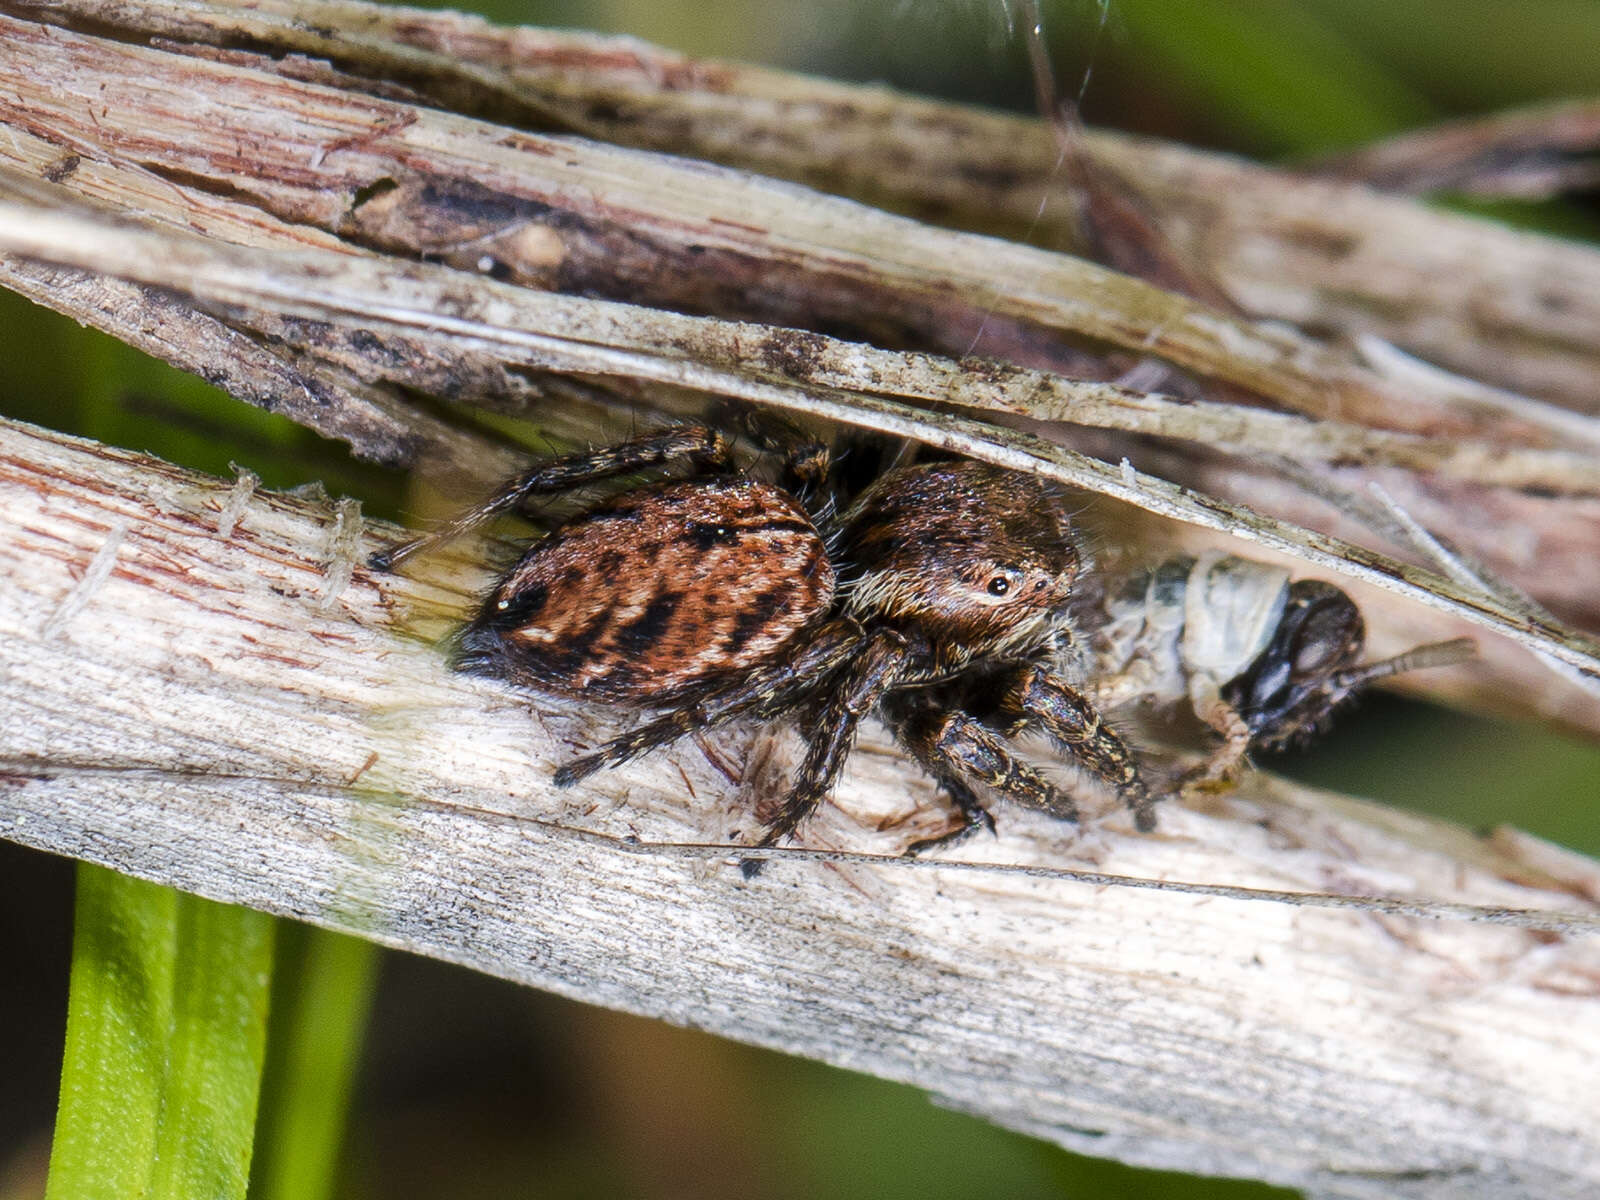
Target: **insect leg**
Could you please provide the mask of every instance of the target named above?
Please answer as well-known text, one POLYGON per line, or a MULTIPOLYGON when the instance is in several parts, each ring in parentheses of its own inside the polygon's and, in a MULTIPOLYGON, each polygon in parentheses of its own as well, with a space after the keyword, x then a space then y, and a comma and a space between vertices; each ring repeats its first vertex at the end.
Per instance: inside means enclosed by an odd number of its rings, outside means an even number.
POLYGON ((616 444, 547 460, 501 486, 479 505, 444 522, 438 529, 369 556, 368 564, 373 570, 390 571, 407 557, 457 538, 496 516, 516 508, 532 496, 557 493, 597 481, 686 458, 705 471, 724 469, 730 462, 729 449, 721 436, 705 425, 685 425, 661 430, 616 444))
POLYGON ((1184 789, 1216 790, 1236 775, 1250 748, 1252 736, 1249 726, 1239 712, 1222 698, 1213 680, 1191 679, 1190 696, 1196 716, 1223 738, 1222 742, 1207 758, 1203 764, 1183 779, 1184 789))
POLYGON ((1115 673, 1096 677, 1085 686, 1092 694, 1094 704, 1105 709, 1114 709, 1152 692, 1156 673, 1149 663, 1141 660, 1115 673))
POLYGON ((1139 773, 1137 762, 1122 739, 1103 723, 1099 713, 1085 697, 1048 672, 1031 666, 1018 669, 1008 680, 1000 710, 1014 719, 1009 734, 1035 726, 1086 768, 1113 786, 1133 813, 1137 828, 1147 832, 1155 827, 1153 801, 1139 773))
POLYGON ((553 779, 558 786, 567 787, 603 768, 619 764, 686 735, 746 715, 769 716, 788 707, 840 667, 860 648, 861 630, 853 621, 835 621, 820 628, 797 653, 759 668, 736 685, 681 704, 558 769, 553 779))

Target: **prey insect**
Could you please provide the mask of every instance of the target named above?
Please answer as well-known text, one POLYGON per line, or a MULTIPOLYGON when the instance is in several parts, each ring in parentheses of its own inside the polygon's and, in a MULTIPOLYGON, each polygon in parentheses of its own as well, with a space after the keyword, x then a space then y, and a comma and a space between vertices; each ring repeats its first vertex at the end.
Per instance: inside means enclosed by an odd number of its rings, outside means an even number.
POLYGON ((1281 568, 1212 551, 1198 558, 1178 557, 1135 575, 1105 599, 1093 622, 1093 698, 1112 711, 1134 701, 1165 707, 1186 705, 1220 739, 1202 766, 1184 781, 1188 786, 1220 786, 1235 776, 1250 751, 1279 749, 1323 730, 1334 711, 1371 682, 1400 673, 1464 662, 1476 653, 1470 638, 1429 644, 1385 660, 1357 665, 1365 639, 1365 625, 1358 607, 1343 590, 1321 580, 1294 580, 1281 568))
POLYGON ((372 557, 379 570, 540 496, 675 463, 692 473, 625 490, 535 540, 494 589, 459 637, 458 667, 531 690, 650 711, 643 722, 557 770, 562 786, 698 731, 738 718, 794 717, 806 745, 804 759, 759 844, 769 846, 793 833, 834 787, 864 717, 878 716, 910 755, 943 784, 964 820, 952 836, 991 822, 984 798, 994 794, 1070 821, 1079 815, 1073 798, 1013 752, 1008 739, 1028 731, 1044 734, 1069 759, 1116 790, 1144 831, 1154 827, 1153 804, 1132 754, 1087 698, 1058 672, 1079 638, 1068 615, 1083 565, 1062 494, 1042 480, 974 461, 941 462, 892 469, 880 476, 822 530, 812 508, 829 479, 829 455, 819 443, 797 445, 785 455, 779 485, 737 471, 727 442, 708 426, 682 426, 539 464, 439 531, 372 557))

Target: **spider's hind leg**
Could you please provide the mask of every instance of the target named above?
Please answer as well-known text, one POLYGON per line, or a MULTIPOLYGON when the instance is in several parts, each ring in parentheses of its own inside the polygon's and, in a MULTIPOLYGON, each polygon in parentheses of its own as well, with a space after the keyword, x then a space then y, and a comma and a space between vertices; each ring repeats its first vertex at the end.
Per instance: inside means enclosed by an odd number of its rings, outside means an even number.
POLYGON ((661 430, 609 446, 549 459, 508 481, 477 506, 446 521, 438 529, 369 556, 368 564, 373 570, 390 571, 406 558, 461 536, 498 515, 518 508, 533 496, 555 494, 595 482, 684 459, 704 473, 724 471, 732 464, 728 445, 718 433, 705 425, 684 425, 661 430))
POLYGON ((712 420, 735 428, 764 452, 779 455, 783 464, 781 486, 797 497, 816 496, 826 486, 832 465, 832 454, 827 444, 809 436, 796 426, 768 411, 729 400, 712 409, 712 420))
POLYGON ((708 694, 684 699, 659 715, 610 740, 588 754, 567 763, 556 771, 553 781, 560 787, 570 786, 601 769, 617 765, 687 735, 744 716, 771 717, 796 703, 851 659, 861 645, 860 629, 853 622, 835 621, 822 626, 792 654, 769 663, 733 684, 708 694))

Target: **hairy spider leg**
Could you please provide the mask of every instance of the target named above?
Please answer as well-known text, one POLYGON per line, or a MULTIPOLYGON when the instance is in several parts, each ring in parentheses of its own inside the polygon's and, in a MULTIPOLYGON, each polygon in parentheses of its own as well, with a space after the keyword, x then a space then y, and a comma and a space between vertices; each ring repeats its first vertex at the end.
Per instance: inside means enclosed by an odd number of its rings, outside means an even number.
POLYGON ((947 832, 916 841, 908 846, 905 853, 911 857, 936 848, 944 847, 960 842, 980 830, 986 830, 991 834, 996 833, 996 825, 993 817, 973 788, 952 774, 936 772, 932 763, 922 762, 923 767, 934 774, 941 787, 954 805, 962 822, 947 832))
POLYGON ((862 719, 877 708, 881 699, 905 671, 908 656, 904 640, 891 630, 881 629, 868 634, 852 654, 849 663, 837 673, 807 724, 808 748, 793 785, 772 824, 757 845, 770 847, 793 832, 833 789, 862 719))
POLYGON ((713 423, 725 423, 736 427, 762 451, 782 456, 783 473, 778 486, 799 497, 809 497, 819 492, 827 482, 832 463, 831 451, 825 443, 809 437, 798 427, 766 410, 758 410, 734 401, 726 401, 713 410, 713 423))
MULTIPOLYGON (((938 846, 952 845, 982 829, 995 833, 995 821, 976 793, 951 771, 946 770, 933 758, 920 754, 912 747, 912 753, 927 771, 937 779, 962 818, 962 823, 945 833, 923 838, 906 846, 906 854, 921 854, 938 846)), ((821 712, 815 712, 802 719, 802 729, 807 746, 816 746, 822 735, 820 730, 821 712)), ((902 731, 901 713, 891 715, 879 710, 902 746, 913 746, 902 731)), ((765 859, 745 859, 738 865, 745 878, 755 878, 766 865, 765 859)), ((773 845, 777 835, 770 835, 771 841, 764 837, 760 845, 773 845)), ((814 809, 822 799, 818 797, 810 804, 814 809)))
POLYGON ((621 764, 645 752, 670 743, 686 735, 746 715, 762 718, 772 716, 819 686, 858 652, 862 643, 861 629, 854 621, 836 620, 822 626, 796 653, 764 665, 733 686, 684 701, 661 716, 607 742, 595 750, 560 767, 553 778, 557 786, 568 787, 601 769, 621 764))
POLYGON ((1153 801, 1139 773, 1136 760, 1120 737, 1103 723, 1099 713, 1087 699, 1056 676, 1034 665, 1019 666, 1002 683, 1001 713, 1013 719, 1006 732, 1010 737, 1030 728, 1039 728, 1060 748, 1093 773, 1114 787, 1134 816, 1137 829, 1146 833, 1156 828, 1153 801))
POLYGON ((558 457, 539 464, 501 486, 479 505, 446 521, 438 529, 369 556, 368 565, 375 570, 388 571, 415 554, 457 538, 498 515, 513 510, 533 496, 558 493, 599 481, 687 458, 699 473, 714 473, 730 469, 732 462, 729 447, 718 433, 704 425, 683 425, 647 434, 614 445, 558 457))
POLYGON ((939 846, 950 845, 983 829, 992 835, 996 832, 995 820, 975 790, 959 779, 950 777, 940 780, 963 822, 949 833, 921 840, 908 847, 907 854, 916 855, 939 846))
POLYGON ((911 754, 948 787, 956 805, 968 822, 968 828, 919 844, 919 849, 957 839, 989 818, 968 784, 977 783, 1029 808, 1040 810, 1060 819, 1076 822, 1079 816, 1074 801, 1030 765, 1014 756, 1001 735, 965 712, 949 710, 924 699, 910 709, 896 727, 897 737, 911 754))

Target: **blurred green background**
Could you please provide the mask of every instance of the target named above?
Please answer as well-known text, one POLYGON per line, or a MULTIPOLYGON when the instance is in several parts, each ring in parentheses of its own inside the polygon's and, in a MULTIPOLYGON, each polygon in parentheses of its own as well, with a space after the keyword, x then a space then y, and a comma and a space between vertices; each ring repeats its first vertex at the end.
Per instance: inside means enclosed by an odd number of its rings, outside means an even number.
MULTIPOLYGON (((1245 1197, 1284 1194, 1256 1185, 1190 1179, 1089 1161, 935 1108, 912 1090, 526 991, 438 964, 392 955, 384 958, 359 1079, 342 1195, 476 1200, 481 1197, 921 1197, 1245 1197)), ((1600 93, 1600 3, 1589 0, 1260 0, 1117 0, 1107 9, 1088 1, 1045 5, 1049 41, 1067 91, 1092 67, 1084 108, 1090 121, 1278 159, 1350 146, 1431 121, 1544 99, 1600 93)), ((475 6, 491 19, 629 33, 688 53, 742 59, 1024 110, 1030 93, 1015 13, 998 0, 757 4, 739 0, 505 0, 475 6)), ((219 475, 237 461, 277 488, 318 480, 381 516, 401 511, 405 479, 354 461, 338 447, 5 293, 0 295, 0 413, 142 450, 219 475)), ((1600 853, 1600 751, 1533 728, 1503 726, 1374 696, 1310 753, 1277 765, 1306 779, 1479 825, 1505 821, 1590 853, 1600 853)), ((60 1058, 72 896, 70 865, 0 842, 0 1019, 8 1060, 0 1075, 0 1200, 41 1195, 60 1058)), ((1593 228, 1593 197, 1509 212, 1518 221, 1593 228)))

